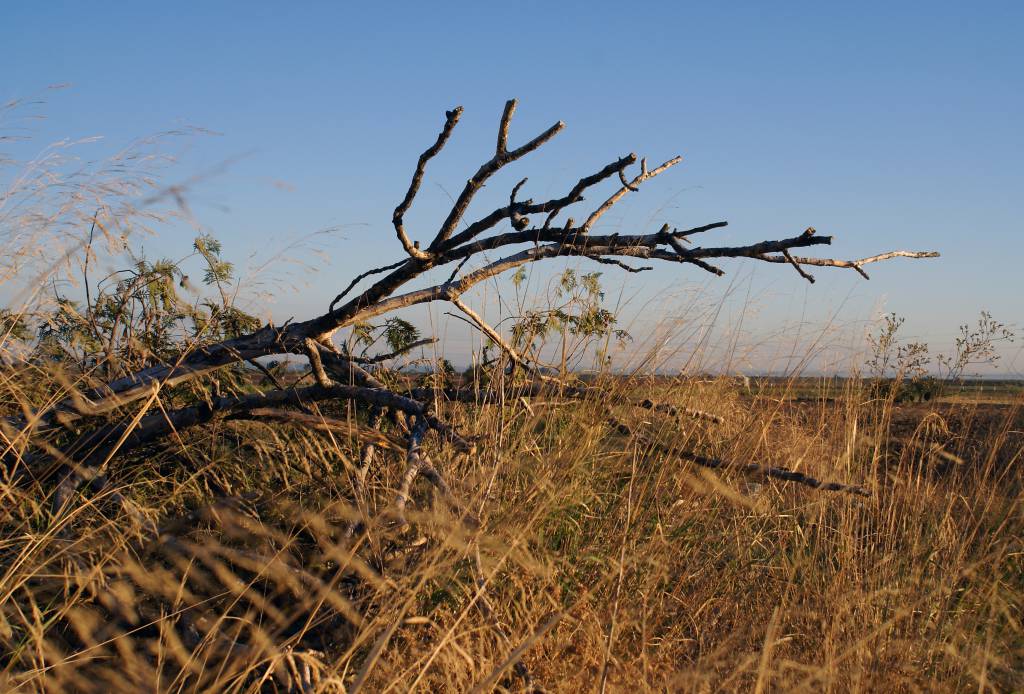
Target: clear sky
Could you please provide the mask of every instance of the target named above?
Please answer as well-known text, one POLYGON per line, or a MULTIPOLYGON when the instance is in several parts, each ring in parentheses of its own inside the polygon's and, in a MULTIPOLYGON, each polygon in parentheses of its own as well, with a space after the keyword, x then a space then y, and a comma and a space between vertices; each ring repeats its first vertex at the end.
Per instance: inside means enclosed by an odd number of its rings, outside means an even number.
MULTIPOLYGON (((606 221, 607 228, 650 231, 664 221, 683 227, 727 219, 731 226, 706 242, 741 243, 792 235, 811 225, 838 238, 828 254, 851 259, 896 248, 941 251, 942 259, 876 264, 867 283, 851 272, 818 270, 812 287, 785 266, 732 262, 728 278, 711 280, 679 265, 629 277, 601 265, 607 286, 632 299, 626 317, 634 329, 648 330, 655 315, 674 318, 689 287, 707 287, 712 304, 728 293, 726 319, 747 304, 748 340, 791 339, 794 323, 838 317, 847 326, 889 310, 908 316, 908 334, 945 348, 957 327, 984 309, 1018 328, 1022 322, 1024 185, 1024 4, 1017 2, 948 3, 580 2, 509 3, 23 2, 5 4, 0 32, 0 100, 37 95, 49 84, 70 83, 72 88, 47 96, 46 121, 35 125, 36 145, 62 137, 104 136, 85 156, 99 156, 140 136, 189 123, 220 134, 194 139, 182 156, 180 178, 231 159, 228 168, 190 190, 189 201, 204 227, 222 239, 229 256, 255 262, 320 229, 335 230, 310 240, 326 253, 316 273, 293 272, 299 292, 280 291, 257 308, 279 320, 314 316, 359 270, 401 258, 389 221, 420 152, 434 140, 445 110, 461 103, 466 111, 445 153, 431 164, 422 194, 407 219, 413 236, 428 242, 461 184, 487 157, 505 98, 521 100, 510 139, 520 143, 560 118, 569 126, 554 142, 494 179, 472 212, 487 213, 520 177, 530 175, 526 196, 562 193, 581 176, 630 151, 660 161, 681 153, 686 162, 633 197, 606 221)), ((190 245, 183 229, 146 242, 154 255, 180 256, 190 245)), ((1001 372, 1020 376, 1024 363, 1017 347, 1007 352, 1001 372)))

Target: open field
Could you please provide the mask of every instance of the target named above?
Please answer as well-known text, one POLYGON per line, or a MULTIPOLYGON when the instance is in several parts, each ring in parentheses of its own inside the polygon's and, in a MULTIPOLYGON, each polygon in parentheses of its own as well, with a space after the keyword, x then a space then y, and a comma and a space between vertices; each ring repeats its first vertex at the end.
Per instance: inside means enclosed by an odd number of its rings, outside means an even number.
MULTIPOLYGON (((156 137, 102 160, 72 161, 52 153, 23 163, 0 158, 10 170, 1 201, 0 361, 0 689, 34 692, 474 692, 507 691, 999 692, 1024 690, 1024 388, 1020 382, 966 380, 973 367, 994 364, 1017 335, 985 310, 940 354, 903 335, 904 318, 885 314, 869 339, 864 379, 708 377, 694 372, 719 360, 739 364, 743 320, 731 317, 741 296, 705 302, 696 283, 685 302, 657 301, 666 323, 634 338, 601 281, 603 270, 636 274, 660 266, 717 279, 741 264, 772 265, 802 285, 829 271, 865 281, 879 267, 933 262, 932 235, 850 256, 813 227, 725 231, 726 220, 677 225, 668 203, 636 227, 622 221, 639 193, 683 161, 618 153, 587 164, 562 183, 527 188, 501 171, 548 145, 567 125, 512 127, 518 101, 507 100, 482 151, 431 227, 420 214, 437 208, 428 171, 453 137, 464 110, 454 106, 431 124, 382 237, 375 228, 365 267, 342 251, 339 268, 301 302, 300 319, 276 323, 265 302, 282 280, 257 276, 245 304, 242 273, 186 200, 188 184, 158 185, 156 137), (188 230, 191 246, 147 257, 142 240, 162 225, 188 230), (444 358, 452 324, 471 339, 444 358), (617 355, 630 355, 631 376, 613 374, 617 355), (672 358, 685 376, 655 375, 672 358)), ((256 267, 270 274, 292 262, 282 250, 256 267)), ((824 339, 798 363, 815 364, 824 339)))
MULTIPOLYGON (((863 383, 857 380, 839 377, 801 377, 797 378, 775 377, 750 377, 750 387, 767 396, 795 400, 812 400, 845 397, 852 387, 863 387, 863 383)), ((1024 381, 1013 379, 967 379, 943 385, 942 393, 935 398, 935 402, 958 403, 1012 404, 1024 396, 1024 381)), ((891 380, 886 383, 891 386, 891 380)))
MULTIPOLYGON (((470 690, 473 686, 522 690, 526 677, 548 691, 613 690, 731 691, 1010 691, 1024 687, 1021 467, 1024 425, 1020 405, 859 403, 847 398, 789 400, 741 391, 732 378, 707 382, 658 380, 659 400, 721 415, 722 423, 616 404, 617 429, 600 403, 507 391, 502 403, 474 406, 438 401, 438 413, 486 443, 472 456, 429 444, 428 451, 450 486, 450 504, 431 485, 413 485, 405 529, 386 522, 403 469, 400 424, 385 425, 363 513, 351 503, 359 433, 368 431, 349 410, 317 410, 333 425, 318 429, 225 419, 150 447, 111 465, 108 484, 54 514, 39 487, 4 483, 0 632, 5 688, 57 691, 236 691, 301 689, 304 680, 324 691, 470 690), (745 473, 734 466, 752 461, 864 487, 869 496, 819 490, 745 473), (732 463, 717 471, 696 466, 678 453, 691 451, 732 463), (364 533, 350 534, 350 520, 372 518, 364 533)), ((623 404, 652 391, 649 381, 614 379, 609 387, 623 404)))

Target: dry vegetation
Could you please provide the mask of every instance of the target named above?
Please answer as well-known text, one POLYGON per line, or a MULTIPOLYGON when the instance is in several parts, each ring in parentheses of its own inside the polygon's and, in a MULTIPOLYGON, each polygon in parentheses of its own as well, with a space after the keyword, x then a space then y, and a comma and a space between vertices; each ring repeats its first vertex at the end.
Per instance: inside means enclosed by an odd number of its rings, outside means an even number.
MULTIPOLYGON (((791 257, 788 249, 823 243, 815 234, 735 248, 684 247, 685 237, 717 226, 628 237, 590 235, 590 223, 552 228, 549 221, 590 185, 619 178, 609 206, 659 170, 624 176, 636 157, 621 158, 562 200, 515 202, 454 233, 480 181, 470 183, 430 248, 411 243, 402 223, 428 161, 444 145, 461 111, 452 111, 436 144, 421 157, 409 194, 394 214, 395 230, 409 257, 381 270, 385 277, 354 299, 308 322, 263 327, 231 304, 233 271, 213 237, 197 238, 193 260, 204 266, 205 299, 185 301, 182 263, 133 259, 126 271, 89 284, 86 259, 100 255, 93 242, 139 212, 102 202, 112 194, 137 195, 135 188, 83 187, 57 216, 11 214, 25 188, 9 187, 0 220, 20 251, 79 228, 58 272, 85 276, 83 301, 26 302, 2 317, 3 476, 0 485, 0 688, 30 691, 618 691, 1012 691, 1024 688, 1022 458, 1024 421, 1019 394, 1002 404, 898 402, 924 356, 914 345, 875 344, 875 359, 892 358, 874 380, 838 380, 809 399, 804 381, 742 384, 731 378, 575 377, 568 357, 620 337, 594 276, 564 275, 558 303, 525 313, 506 337, 459 299, 477 280, 546 257, 573 255, 622 266, 621 258, 652 258, 716 271, 707 259, 742 257, 791 265, 861 268, 864 262, 791 257), (403 320, 369 322, 411 302, 446 300, 493 342, 476 367, 458 376, 438 362, 426 370, 406 368, 420 335, 403 320), (533 232, 533 247, 458 276, 478 251, 520 243, 533 232), (447 283, 396 296, 397 287, 446 262, 457 266, 447 283), (310 366, 299 371, 257 359, 285 352, 304 356, 310 366), (515 231, 476 238, 505 220, 515 231), (551 214, 539 231, 525 215, 551 214), (549 354, 562 355, 550 369, 539 364, 549 354)), ((979 342, 966 341, 944 365, 967 364, 1003 333, 987 322, 979 342)), ((500 122, 497 152, 476 177, 528 153, 506 149, 512 102, 500 122)))

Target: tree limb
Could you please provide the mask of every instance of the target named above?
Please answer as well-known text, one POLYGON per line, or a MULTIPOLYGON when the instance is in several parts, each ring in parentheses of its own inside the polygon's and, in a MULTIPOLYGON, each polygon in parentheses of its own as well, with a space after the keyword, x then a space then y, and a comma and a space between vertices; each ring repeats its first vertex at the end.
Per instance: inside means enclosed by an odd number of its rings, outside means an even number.
POLYGON ((176 361, 147 368, 84 393, 79 400, 70 398, 26 415, 7 418, 7 423, 15 428, 36 430, 104 414, 144 397, 155 383, 164 389, 202 376, 228 364, 276 354, 304 354, 307 338, 323 344, 340 328, 416 304, 458 297, 479 282, 524 264, 554 257, 576 256, 629 269, 621 260, 632 258, 691 264, 719 275, 723 271, 708 261, 744 257, 765 262, 853 269, 867 278, 862 266, 896 257, 927 258, 938 256, 935 252, 894 251, 853 261, 792 256, 793 249, 831 243, 831 237, 815 235, 812 229, 797 237, 739 246, 682 247, 681 240, 726 225, 722 221, 682 231, 665 228, 651 234, 593 236, 589 233, 601 217, 625 195, 679 162, 675 157, 650 172, 642 160, 640 173, 628 180, 623 171, 638 160, 634 154, 616 160, 595 173, 580 179, 566 196, 538 203, 516 201, 513 193, 508 204, 473 223, 458 235, 454 233, 475 194, 496 171, 544 145, 565 126, 560 121, 519 148, 508 149, 508 132, 516 101, 507 102, 500 122, 494 155, 470 178, 426 252, 413 245, 404 229, 404 217, 421 185, 427 162, 444 147, 462 112, 460 107, 448 112, 437 141, 421 155, 405 198, 395 209, 393 220, 399 241, 410 258, 361 275, 333 301, 327 313, 279 328, 268 325, 254 332, 215 344, 196 346, 182 353, 176 361), (396 295, 397 291, 432 268, 450 263, 461 264, 486 251, 526 244, 531 245, 455 280, 456 271, 447 283, 396 295), (584 190, 615 175, 623 184, 577 227, 569 220, 562 228, 551 228, 551 220, 565 207, 582 200, 584 190), (529 214, 547 213, 544 224, 480 239, 481 233, 508 218, 515 226, 529 214), (384 272, 384 276, 344 304, 338 305, 358 280, 384 272))
POLYGON ((463 111, 460 106, 446 113, 446 121, 435 143, 421 155, 408 190, 404 198, 394 211, 393 216, 393 222, 399 241, 407 253, 412 257, 418 260, 425 260, 429 258, 429 254, 419 249, 417 245, 411 243, 404 229, 404 215, 411 206, 422 182, 427 162, 439 153, 448 140, 463 111))

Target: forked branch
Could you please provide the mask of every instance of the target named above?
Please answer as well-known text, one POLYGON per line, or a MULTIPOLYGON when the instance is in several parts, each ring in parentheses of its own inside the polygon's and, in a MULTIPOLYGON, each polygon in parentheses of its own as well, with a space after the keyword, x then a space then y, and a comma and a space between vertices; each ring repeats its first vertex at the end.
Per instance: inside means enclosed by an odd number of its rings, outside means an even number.
MULTIPOLYGON (((626 155, 579 179, 564 196, 538 202, 518 199, 525 178, 513 188, 506 203, 456 232, 478 192, 499 170, 543 146, 565 127, 561 120, 519 147, 509 148, 510 129, 517 102, 508 101, 501 116, 493 155, 469 178, 425 250, 409 238, 404 219, 422 185, 427 164, 446 146, 462 114, 461 106, 449 111, 434 143, 420 155, 408 189, 391 216, 405 259, 361 273, 332 301, 325 314, 279 327, 268 325, 252 333, 218 343, 193 346, 174 359, 20 417, 10 417, 5 425, 38 435, 58 426, 76 425, 152 394, 154 386, 165 388, 204 376, 221 367, 270 355, 303 354, 310 358, 318 383, 315 390, 278 390, 259 396, 213 401, 213 405, 184 409, 158 419, 141 418, 139 431, 125 440, 139 441, 166 434, 177 427, 244 410, 301 404, 317 397, 347 398, 370 406, 405 412, 463 449, 470 445, 430 413, 424 403, 389 391, 360 364, 327 348, 337 330, 418 304, 444 300, 455 305, 514 361, 540 380, 548 380, 460 298, 479 283, 526 264, 558 257, 581 257, 636 273, 652 266, 633 267, 626 260, 659 261, 691 265, 718 276, 726 272, 721 261, 741 258, 792 265, 805 279, 813 280, 805 266, 853 269, 867 279, 863 266, 894 258, 934 258, 937 252, 896 250, 857 260, 795 256, 793 250, 831 244, 833 238, 816 234, 812 227, 795 236, 735 246, 692 245, 693 237, 726 226, 724 221, 682 230, 663 225, 655 232, 627 234, 594 234, 603 216, 628 194, 641 194, 644 184, 682 161, 674 156, 650 171, 645 159, 639 159, 639 172, 629 176, 627 170, 638 163, 636 154, 626 155), (554 227, 558 213, 584 200, 584 195, 611 180, 616 187, 577 224, 571 218, 554 227), (399 292, 431 270, 450 264, 453 268, 446 282, 399 292), (349 298, 358 283, 375 276, 372 284, 349 298), (505 254, 494 261, 484 254, 499 250, 505 254), (356 386, 336 385, 354 378, 356 386), (488 233, 504 223, 509 228, 488 233)), ((101 450, 110 436, 126 434, 100 425, 64 449, 68 455, 93 459, 86 451, 101 450)))
POLYGON ((417 260, 425 260, 429 258, 428 254, 420 250, 417 244, 411 243, 404 228, 404 216, 410 207, 421 185, 427 162, 439 153, 448 140, 463 111, 461 105, 446 113, 446 121, 434 144, 430 147, 420 156, 411 182, 405 197, 393 212, 393 224, 400 242, 407 253, 417 260))

